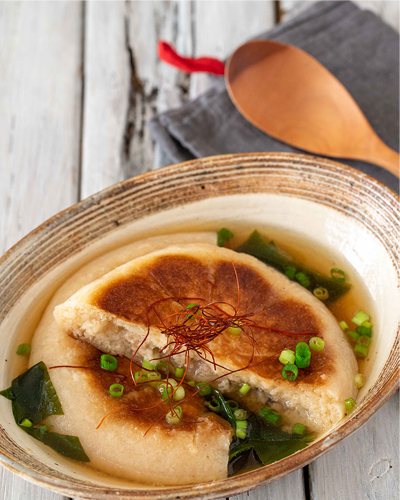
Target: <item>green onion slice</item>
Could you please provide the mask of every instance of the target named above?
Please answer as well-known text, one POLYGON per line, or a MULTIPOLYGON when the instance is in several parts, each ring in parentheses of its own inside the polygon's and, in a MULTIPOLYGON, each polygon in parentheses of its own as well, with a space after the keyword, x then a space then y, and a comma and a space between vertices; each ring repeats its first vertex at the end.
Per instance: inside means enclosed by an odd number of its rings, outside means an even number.
POLYGON ((359 344, 355 344, 357 345, 354 348, 354 352, 356 356, 362 359, 366 358, 369 350, 367 346, 359 344))
POLYGON ((355 342, 359 339, 360 335, 355 331, 354 331, 351 330, 346 332, 347 336, 349 337, 351 341, 355 342))
POLYGON ((222 228, 218 231, 217 236, 217 243, 219 247, 223 247, 225 242, 228 241, 229 241, 233 238, 234 234, 228 229, 226 228, 222 228))
POLYGON ((228 332, 233 335, 238 335, 242 332, 242 328, 238 327, 235 327, 231 326, 229 327, 228 328, 228 332))
POLYGON ((243 384, 241 388, 240 387, 239 391, 242 395, 246 395, 251 389, 251 386, 247 384, 243 384))
POLYGON ((143 370, 141 370, 136 372, 135 372, 134 376, 135 382, 143 382, 148 380, 147 377, 147 376, 143 370))
POLYGON ((356 331, 359 335, 364 336, 372 337, 372 329, 368 327, 364 326, 360 326, 356 328, 356 331))
POLYGON ((201 389, 199 392, 200 395, 204 397, 210 395, 212 391, 211 387, 206 383, 198 383, 197 385, 196 383, 197 389, 201 389))
POLYGON ((146 370, 154 371, 153 370, 155 369, 155 365, 144 359, 142 361, 142 367, 146 370))
POLYGON ((236 432, 236 436, 240 439, 246 439, 247 435, 247 430, 245 429, 237 429, 236 432))
POLYGON ((318 287, 313 290, 313 294, 320 300, 323 301, 328 299, 329 297, 329 293, 327 289, 322 287, 318 287))
POLYGON ((361 326, 369 328, 373 329, 372 328, 372 323, 371 323, 368 321, 364 321, 361 326))
POLYGON ((294 267, 289 266, 285 268, 285 274, 289 279, 293 280, 295 278, 296 272, 296 268, 294 267))
POLYGON ((304 342, 299 342, 296 346, 296 350, 295 361, 298 368, 306 368, 310 365, 311 355, 310 349, 308 345, 304 342))
POLYGON ((168 423, 173 424, 178 424, 180 421, 182 417, 182 409, 180 406, 176 406, 174 409, 166 414, 166 419, 168 423))
POLYGON ((26 356, 30 354, 31 350, 31 345, 28 343, 23 343, 18 346, 16 353, 18 355, 26 356))
POLYGON ((27 418, 24 418, 20 423, 19 425, 23 427, 27 427, 28 428, 32 427, 33 424, 32 421, 27 418))
POLYGON ((302 435, 302 436, 306 434, 307 434, 308 430, 307 426, 306 426, 302 424, 298 423, 293 426, 292 431, 293 434, 302 435))
POLYGON ((233 411, 238 409, 239 408, 239 404, 236 401, 232 400, 228 400, 227 403, 229 406, 233 411))
POLYGON ((291 350, 290 350, 287 349, 282 351, 279 358, 279 362, 285 365, 288 364, 294 364, 295 360, 295 353, 291 350))
POLYGON ((211 410, 215 412, 219 412, 221 408, 220 402, 213 396, 210 401, 206 401, 206 406, 211 410))
POLYGON ((173 396, 173 400, 175 401, 179 401, 185 398, 185 391, 184 387, 181 386, 177 388, 173 396))
POLYGON ((195 387, 196 385, 195 381, 188 381, 187 384, 192 387, 195 387))
POLYGON ((120 397, 123 395, 124 387, 123 385, 116 383, 117 384, 112 384, 109 388, 109 392, 111 396, 116 397, 120 397))
POLYGON ((159 373, 154 371, 150 371, 146 373, 147 380, 153 381, 160 380, 162 379, 162 375, 159 373))
POLYGON ((345 321, 341 321, 340 323, 339 321, 339 325, 344 332, 348 330, 349 328, 346 322, 345 321))
POLYGON ((281 415, 274 411, 272 411, 266 415, 265 420, 269 423, 276 426, 280 426, 282 422, 283 419, 281 415))
POLYGON ((104 354, 102 355, 101 356, 101 367, 106 370, 111 371, 115 371, 117 368, 118 364, 117 359, 113 356, 108 354, 104 354))
POLYGON ((352 411, 356 404, 355 400, 352 398, 346 398, 344 404, 345 402, 345 410, 348 412, 352 411))
POLYGON ((345 280, 345 274, 343 270, 337 268, 333 268, 330 272, 331 272, 331 277, 336 281, 340 282, 344 282, 345 280))
POLYGON ((236 420, 246 420, 248 417, 248 413, 246 410, 239 408, 234 411, 234 416, 236 420))
POLYGON ((295 276, 296 280, 304 287, 307 288, 309 287, 311 283, 310 280, 307 275, 302 272, 298 272, 295 276))
POLYGON ((357 326, 361 326, 363 322, 368 321, 369 321, 370 317, 367 314, 360 310, 355 315, 352 320, 353 323, 359 325, 357 326))
POLYGON ((317 337, 312 337, 309 342, 309 345, 310 349, 315 350, 313 351, 319 352, 323 351, 325 345, 325 341, 321 338, 317 337))
POLYGON ((361 336, 358 340, 357 343, 368 347, 369 346, 371 341, 370 337, 363 335, 365 336, 361 336))
POLYGON ((164 373, 166 374, 168 371, 168 367, 166 363, 162 362, 158 362, 154 367, 155 370, 159 372, 164 373))
POLYGON ((363 375, 359 373, 355 375, 354 380, 355 386, 359 389, 360 389, 365 386, 365 381, 363 375))
POLYGON ((248 423, 246 420, 237 420, 236 423, 236 429, 247 429, 248 423))
POLYGON ((185 370, 185 368, 184 368, 178 367, 180 368, 176 368, 175 372, 175 376, 178 378, 182 378, 184 374, 185 370))
POLYGON ((283 367, 282 374, 283 378, 287 380, 292 381, 296 380, 296 379, 298 375, 298 367, 294 364, 288 364, 283 367))

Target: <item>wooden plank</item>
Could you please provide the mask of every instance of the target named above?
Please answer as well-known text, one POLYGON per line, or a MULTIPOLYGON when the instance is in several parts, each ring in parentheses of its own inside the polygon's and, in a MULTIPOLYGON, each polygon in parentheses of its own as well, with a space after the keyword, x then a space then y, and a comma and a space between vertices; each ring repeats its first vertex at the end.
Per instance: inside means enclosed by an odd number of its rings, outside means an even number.
POLYGON ((158 60, 156 48, 158 39, 163 38, 172 42, 181 50, 191 50, 191 2, 182 1, 123 2, 88 2, 86 16, 84 126, 83 137, 82 194, 85 197, 117 181, 152 169, 154 162, 154 148, 146 124, 157 112, 181 105, 187 98, 190 78, 158 60))
MULTIPOLYGON (((213 1, 195 0, 194 5, 194 53, 196 57, 207 55, 225 60, 235 48, 249 39, 258 35, 273 27, 275 18, 273 1, 264 2, 256 1, 251 2, 245 1, 213 1)), ((211 81, 207 75, 201 74, 193 74, 191 82, 190 95, 193 99, 209 88, 211 81)))
POLYGON ((1 70, 0 91, 0 239, 0 253, 2 253, 29 231, 55 213, 76 201, 79 162, 81 82, 80 72, 81 58, 81 5, 77 3, 44 3, 0 2, 0 66, 1 70))
POLYGON ((290 499, 297 500, 305 500, 306 498, 304 487, 302 470, 299 470, 279 480, 258 489, 235 496, 229 498, 228 500, 286 500, 290 499))
POLYGON ((326 500, 329 491, 329 500, 342 500, 348 498, 352 500, 399 500, 399 412, 399 393, 397 392, 364 426, 329 453, 320 458, 310 465, 310 488, 312 500, 326 500))
MULTIPOLYGON (((77 201, 78 176, 80 157, 81 66, 81 31, 82 5, 78 2, 31 3, 27 2, 0 2, 0 66, 1 70, 0 93, 0 254, 44 220, 77 201)), ((0 466, 0 500, 67 500, 65 497, 33 485, 13 474, 0 466)))

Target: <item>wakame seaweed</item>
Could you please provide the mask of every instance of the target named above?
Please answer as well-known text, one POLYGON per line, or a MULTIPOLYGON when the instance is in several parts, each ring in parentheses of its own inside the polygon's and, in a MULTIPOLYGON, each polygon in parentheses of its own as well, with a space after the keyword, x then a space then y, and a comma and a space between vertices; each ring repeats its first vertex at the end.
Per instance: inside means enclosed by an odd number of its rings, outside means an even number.
POLYGON ((350 289, 351 285, 343 281, 338 281, 319 272, 312 269, 293 259, 273 242, 268 242, 256 229, 243 244, 236 248, 237 252, 249 254, 285 274, 292 280, 298 282, 295 275, 302 272, 308 279, 306 288, 312 291, 318 288, 324 288, 328 291, 329 297, 323 302, 328 305, 331 304, 343 295, 350 289))
MULTIPOLYGON (((266 422, 261 418, 247 410, 246 411, 250 414, 247 420, 248 424, 247 437, 243 440, 236 439, 231 445, 229 459, 231 460, 241 453, 253 449, 263 465, 268 465, 308 446, 303 436, 287 433, 275 426, 266 422)), ((212 388, 212 396, 220 405, 217 413, 231 424, 234 430, 236 430, 236 420, 232 411, 227 401, 220 391, 212 388)))
POLYGON ((0 394, 11 401, 13 414, 15 421, 20 428, 36 439, 42 442, 64 456, 79 461, 88 462, 90 461, 85 453, 78 437, 59 434, 52 432, 48 432, 50 426, 33 427, 40 424, 48 417, 52 415, 63 415, 62 407, 51 380, 46 366, 43 362, 39 362, 16 378, 12 382, 10 388, 0 392, 0 394), (29 420, 31 427, 26 426, 26 420, 29 420), (25 425, 20 425, 25 422, 25 425))

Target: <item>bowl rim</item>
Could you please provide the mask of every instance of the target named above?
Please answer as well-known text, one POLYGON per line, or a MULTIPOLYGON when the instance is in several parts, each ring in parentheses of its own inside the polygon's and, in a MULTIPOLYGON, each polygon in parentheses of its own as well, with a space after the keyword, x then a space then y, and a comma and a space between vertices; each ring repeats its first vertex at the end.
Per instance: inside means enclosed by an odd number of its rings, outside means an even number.
MULTIPOLYGON (((122 487, 104 487, 102 491, 83 488, 77 485, 71 486, 68 481, 40 474, 13 460, 4 449, 0 449, 0 463, 6 468, 32 483, 62 494, 79 498, 108 499, 116 500, 123 498, 162 500, 179 498, 183 499, 196 498, 200 495, 203 500, 233 495, 262 486, 304 466, 330 450, 366 422, 396 391, 399 386, 400 366, 396 365, 392 370, 390 377, 386 379, 381 389, 360 409, 344 422, 339 427, 302 450, 270 465, 230 478, 196 485, 156 488, 150 490, 122 487), (329 438, 329 445, 323 445, 326 438, 329 438)), ((53 231, 59 224, 102 200, 110 198, 118 191, 126 190, 131 186, 168 178, 171 172, 179 167, 184 174, 208 162, 215 164, 244 161, 258 158, 263 160, 274 159, 307 161, 312 165, 320 167, 330 166, 354 178, 363 179, 376 186, 381 192, 386 193, 400 206, 398 195, 395 191, 369 175, 353 167, 328 159, 308 155, 289 153, 239 153, 237 154, 219 155, 191 160, 143 173, 112 185, 74 204, 51 217, 30 232, 10 248, 0 259, 0 268, 19 248, 44 231, 53 231)), ((209 198, 221 196, 217 192, 209 198)))

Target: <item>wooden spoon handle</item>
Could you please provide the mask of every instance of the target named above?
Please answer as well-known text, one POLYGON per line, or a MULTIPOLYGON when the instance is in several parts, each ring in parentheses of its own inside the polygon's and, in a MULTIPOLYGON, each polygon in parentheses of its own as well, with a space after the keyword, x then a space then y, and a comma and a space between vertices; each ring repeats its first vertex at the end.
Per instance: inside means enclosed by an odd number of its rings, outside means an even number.
POLYGON ((400 168, 400 156, 397 152, 386 145, 379 137, 375 136, 375 140, 371 140, 369 147, 368 155, 361 159, 366 161, 380 166, 384 168, 399 178, 400 168))

